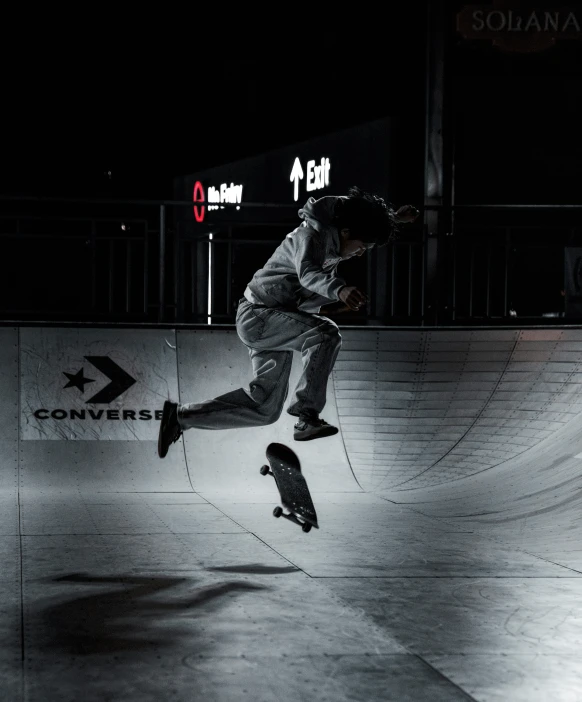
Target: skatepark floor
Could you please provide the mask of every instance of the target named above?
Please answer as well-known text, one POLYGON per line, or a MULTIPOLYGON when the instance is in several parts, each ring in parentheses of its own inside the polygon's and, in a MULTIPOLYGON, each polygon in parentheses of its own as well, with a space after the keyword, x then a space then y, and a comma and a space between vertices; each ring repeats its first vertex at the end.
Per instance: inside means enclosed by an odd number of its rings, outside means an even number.
MULTIPOLYGON (((0 546, 1 550, 0 663, 2 698, 13 702, 120 700, 334 700, 570 702, 582 698, 582 535, 580 503, 582 499, 582 329, 412 330, 346 329, 322 417, 341 428, 337 436, 306 443, 292 442, 293 418, 284 413, 275 425, 222 431, 188 430, 162 461, 156 456, 157 412, 166 398, 195 403, 247 385, 251 377, 247 351, 232 330, 124 330, 23 327, 0 329, 0 546), (283 442, 298 452, 321 525, 307 534, 289 521, 272 517, 279 498, 272 478, 259 475, 268 443, 283 442), (107 404, 86 402, 105 387, 112 392, 107 404), (115 366, 134 381, 127 388, 115 366)), ((295 357, 290 389, 299 378, 301 358, 295 357)))

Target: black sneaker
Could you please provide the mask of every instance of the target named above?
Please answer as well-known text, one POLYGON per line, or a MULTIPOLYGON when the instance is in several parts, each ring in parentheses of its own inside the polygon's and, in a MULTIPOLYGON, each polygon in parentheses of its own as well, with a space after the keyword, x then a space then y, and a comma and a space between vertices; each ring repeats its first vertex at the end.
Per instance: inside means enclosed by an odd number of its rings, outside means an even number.
POLYGON ((160 458, 164 458, 167 454, 170 445, 178 440, 182 434, 182 430, 178 422, 177 411, 178 404, 170 401, 164 401, 162 418, 160 422, 160 426, 158 440, 158 454, 160 458))
POLYGON ((298 422, 294 425, 294 440, 299 441, 305 441, 331 436, 337 434, 339 430, 335 427, 326 423, 323 419, 307 417, 301 417, 298 422))

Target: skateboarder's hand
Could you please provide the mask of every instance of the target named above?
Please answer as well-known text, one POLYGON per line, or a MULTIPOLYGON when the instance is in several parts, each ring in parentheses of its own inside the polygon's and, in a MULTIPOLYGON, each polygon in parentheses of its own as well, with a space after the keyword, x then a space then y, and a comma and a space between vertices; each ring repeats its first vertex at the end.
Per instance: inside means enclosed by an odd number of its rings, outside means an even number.
POLYGON ((403 223, 410 223, 415 221, 419 214, 419 212, 414 206, 410 205, 404 205, 398 209, 395 214, 397 221, 403 223))
POLYGON ((339 297, 352 311, 358 311, 366 304, 368 300, 367 296, 354 286, 344 286, 339 293, 339 297))

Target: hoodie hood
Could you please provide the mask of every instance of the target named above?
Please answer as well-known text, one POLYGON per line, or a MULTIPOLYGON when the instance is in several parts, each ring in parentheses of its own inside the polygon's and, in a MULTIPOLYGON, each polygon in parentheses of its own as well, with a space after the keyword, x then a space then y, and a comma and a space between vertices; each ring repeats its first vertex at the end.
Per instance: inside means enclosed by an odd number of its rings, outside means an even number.
POLYGON ((338 196, 326 196, 317 200, 313 197, 310 197, 305 205, 298 212, 299 217, 304 220, 303 226, 309 226, 319 232, 327 232, 330 228, 337 229, 332 223, 336 204, 340 200, 345 198, 338 196))

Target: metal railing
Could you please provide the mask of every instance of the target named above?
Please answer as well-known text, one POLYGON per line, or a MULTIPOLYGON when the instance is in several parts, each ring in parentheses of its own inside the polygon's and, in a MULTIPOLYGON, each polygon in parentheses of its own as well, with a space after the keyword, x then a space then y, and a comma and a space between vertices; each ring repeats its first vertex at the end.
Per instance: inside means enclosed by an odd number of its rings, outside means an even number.
POLYGON ((430 206, 424 209, 436 211, 441 220, 427 236, 439 235, 439 257, 437 275, 440 279, 435 295, 441 324, 515 324, 518 319, 547 324, 564 322, 567 311, 568 292, 565 283, 565 250, 569 246, 582 241, 582 204, 533 204, 466 204, 447 207, 430 206))
MULTIPOLYGON (((5 320, 40 320, 143 322, 180 322, 178 294, 184 287, 178 276, 180 268, 177 264, 182 243, 179 239, 176 214, 187 209, 191 214, 192 202, 165 200, 127 200, 9 196, 0 196, 0 267, 4 262, 4 289, 0 297, 0 316, 5 320), (69 295, 64 295, 62 288, 67 288, 69 295)), ((241 203, 241 207, 253 211, 276 211, 280 221, 280 214, 298 208, 270 203, 241 203)), ((212 226, 198 227, 198 239, 207 241, 211 230, 224 225, 227 219, 218 213, 212 226)))
MULTIPOLYGON (((233 324, 237 303, 255 270, 261 266, 297 222, 296 206, 268 203, 245 203, 247 219, 239 222, 228 209, 215 215, 213 222, 195 227, 183 225, 192 219, 192 202, 0 196, 0 266, 5 266, 0 283, 0 315, 4 321, 57 321, 195 324, 233 324)), ((438 307, 438 324, 515 324, 517 318, 546 323, 564 316, 563 249, 577 236, 582 244, 581 205, 459 205, 450 207, 426 206, 442 216, 434 232, 420 223, 404 228, 405 235, 394 245, 345 264, 339 274, 370 293, 370 304, 365 312, 341 314, 342 324, 427 325, 427 309, 438 307), (437 262, 428 264, 427 247, 431 238, 439 240, 437 262), (437 279, 437 286, 426 286, 431 275, 437 279)))

